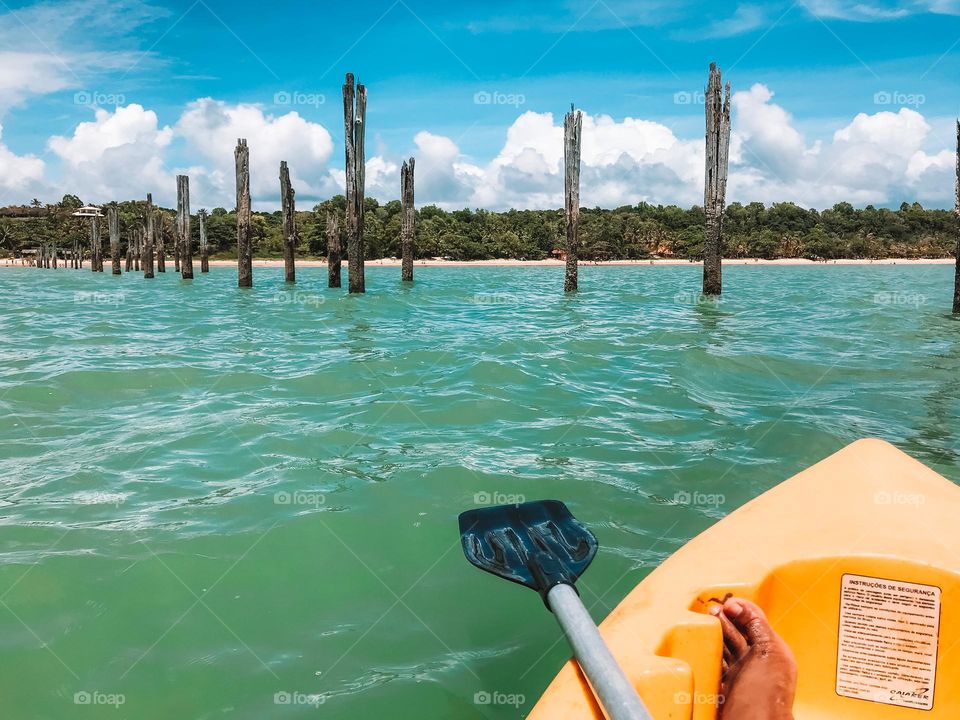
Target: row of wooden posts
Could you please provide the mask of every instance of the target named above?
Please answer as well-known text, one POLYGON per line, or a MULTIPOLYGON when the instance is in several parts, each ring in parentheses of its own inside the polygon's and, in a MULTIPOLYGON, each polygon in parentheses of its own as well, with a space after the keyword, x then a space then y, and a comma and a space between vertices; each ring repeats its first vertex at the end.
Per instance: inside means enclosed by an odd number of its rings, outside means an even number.
MULTIPOLYGON (((721 274, 722 225, 725 205, 730 136, 730 84, 723 87, 720 70, 711 63, 706 93, 705 248, 703 271, 703 294, 719 295, 722 289, 721 274)), ((367 87, 356 83, 349 72, 342 87, 345 135, 346 205, 344 236, 348 263, 348 292, 365 293, 364 260, 365 138, 367 87)), ((572 106, 564 121, 564 170, 566 257, 564 289, 567 293, 578 289, 582 112, 572 106)), ((238 287, 249 287, 253 285, 249 148, 246 139, 239 139, 235 151, 238 287)), ((155 253, 158 272, 165 272, 163 234, 157 231, 163 218, 153 210, 152 197, 148 193, 144 225, 132 231, 127 253, 126 270, 143 271, 145 278, 153 278, 155 253)), ((401 215, 402 281, 412 281, 416 215, 414 205, 414 158, 409 158, 401 167, 401 215)), ((188 176, 177 176, 177 215, 174 254, 175 268, 186 279, 193 279, 193 267, 188 176)), ((285 280, 295 283, 295 250, 298 240, 295 218, 295 194, 286 160, 280 163, 280 181, 285 280)), ((342 241, 337 216, 329 212, 326 221, 328 284, 331 288, 341 287, 342 241)), ((107 217, 114 274, 120 274, 119 223, 116 206, 107 208, 107 217)), ((99 238, 99 217, 91 218, 91 258, 94 271, 103 271, 102 247, 99 238)), ((199 212, 201 272, 208 272, 205 213, 199 212)), ((83 266, 81 256, 74 252, 71 261, 77 267, 83 266)), ((43 247, 41 260, 49 263, 47 252, 43 247)), ((955 303, 960 303, 960 283, 955 303)))
MULTIPOLYGON (((143 271, 146 278, 154 278, 154 259, 157 272, 165 272, 166 251, 164 244, 163 228, 165 216, 162 211, 153 207, 152 195, 148 193, 143 225, 130 229, 125 258, 125 272, 143 271)), ((174 237, 173 255, 175 270, 186 278, 193 278, 192 243, 190 235, 189 182, 187 176, 178 176, 178 209, 174 237)), ((106 215, 113 275, 121 275, 122 257, 120 250, 120 223, 117 207, 109 206, 106 215)), ((93 272, 104 272, 104 258, 100 226, 101 215, 95 215, 91 217, 90 238, 90 250, 91 268, 93 272)), ((40 243, 36 264, 40 268, 57 268, 61 252, 55 243, 40 243)), ((209 272, 208 248, 205 227, 207 215, 205 209, 198 212, 200 243, 201 272, 209 272)), ((85 252, 76 239, 72 248, 63 252, 63 266, 79 269, 83 267, 85 252)))

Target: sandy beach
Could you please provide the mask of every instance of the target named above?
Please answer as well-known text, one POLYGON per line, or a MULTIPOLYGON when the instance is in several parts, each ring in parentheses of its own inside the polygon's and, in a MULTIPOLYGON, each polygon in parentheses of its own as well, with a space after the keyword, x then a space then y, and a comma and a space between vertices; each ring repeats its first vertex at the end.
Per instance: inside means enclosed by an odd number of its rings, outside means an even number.
MULTIPOLYGON (((905 259, 891 258, 875 260, 865 259, 842 259, 823 261, 814 261, 800 258, 771 260, 765 259, 740 259, 723 259, 724 265, 791 266, 814 265, 922 265, 951 264, 955 262, 953 258, 925 259, 905 259)), ((563 268, 564 262, 556 259, 530 260, 498 259, 493 260, 455 261, 435 258, 416 260, 414 266, 429 267, 552 267, 563 268)), ((579 262, 582 267, 597 266, 659 266, 702 265, 702 261, 691 261, 683 259, 648 259, 644 260, 618 260, 598 262, 584 261, 579 262)), ((366 261, 365 266, 400 267, 401 261, 393 257, 366 261)), ((283 267, 283 259, 254 259, 253 263, 254 267, 283 267)), ((296 265, 306 267, 326 266, 326 260, 298 260, 296 265)), ((235 266, 236 260, 211 260, 209 264, 219 266, 235 266)), ((349 265, 344 259, 343 266, 349 265)))
MULTIPOLYGON (((797 258, 769 260, 763 259, 737 258, 723 260, 723 265, 788 266, 866 265, 952 265, 955 261, 951 258, 925 258, 843 259, 820 261, 797 258)), ((414 264, 420 267, 549 267, 564 268, 564 262, 557 259, 529 260, 502 259, 467 261, 457 261, 434 258, 417 260, 414 264)), ((683 259, 647 259, 643 260, 581 261, 580 267, 599 266, 665 266, 702 265, 702 261, 691 261, 683 259)), ((401 260, 393 258, 366 260, 365 266, 401 267, 401 260)), ((253 266, 264 268, 281 268, 285 265, 283 259, 253 259, 253 266)), ((326 259, 296 259, 297 267, 326 267, 326 259)), ((211 266, 236 266, 236 260, 218 259, 208 261, 211 266)), ((25 267, 19 260, 5 259, 0 262, 0 267, 25 267)), ((199 270, 199 260, 194 257, 195 270, 199 270)), ((344 259, 343 266, 348 266, 348 262, 344 259)), ((89 258, 84 265, 89 268, 89 258)), ((172 259, 168 259, 168 264, 172 265, 172 259)))

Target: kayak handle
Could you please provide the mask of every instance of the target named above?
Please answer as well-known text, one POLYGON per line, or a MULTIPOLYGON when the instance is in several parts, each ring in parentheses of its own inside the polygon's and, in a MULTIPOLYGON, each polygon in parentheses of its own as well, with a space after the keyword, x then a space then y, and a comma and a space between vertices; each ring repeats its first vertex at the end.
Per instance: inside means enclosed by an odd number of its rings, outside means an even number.
POLYGON ((611 653, 575 589, 568 584, 559 584, 552 587, 547 594, 546 603, 555 615, 573 650, 578 662, 610 720, 652 720, 633 686, 627 678, 611 653))

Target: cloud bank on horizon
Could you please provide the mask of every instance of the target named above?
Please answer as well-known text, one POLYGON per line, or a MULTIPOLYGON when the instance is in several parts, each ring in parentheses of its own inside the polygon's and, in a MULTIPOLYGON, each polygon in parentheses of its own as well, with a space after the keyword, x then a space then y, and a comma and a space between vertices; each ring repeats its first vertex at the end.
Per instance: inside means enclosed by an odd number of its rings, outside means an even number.
MULTIPOLYGON (((142 197, 149 191, 164 205, 173 202, 175 174, 188 173, 195 205, 232 207, 234 195, 233 152, 237 137, 247 137, 251 150, 251 190, 256 210, 277 208, 279 161, 288 160, 301 209, 343 191, 342 127, 335 120, 339 97, 331 96, 325 117, 310 107, 293 107, 289 94, 282 103, 238 100, 236 91, 189 94, 203 85, 202 66, 191 60, 192 75, 179 74, 165 55, 139 49, 136 39, 105 30, 110 50, 77 44, 72 37, 90 22, 110 28, 177 27, 192 11, 133 1, 71 0, 66 3, 29 5, 0 16, 0 78, 0 204, 27 203, 36 198, 52 203, 68 192, 95 203, 142 197), (179 95, 157 86, 154 103, 128 101, 124 95, 85 91, 94 77, 104 87, 143 83, 141 71, 181 78, 179 95), (51 118, 51 102, 72 95, 75 111, 51 118), (39 127, 10 141, 7 134, 23 122, 39 127)), ((914 200, 933 206, 952 206, 955 154, 945 117, 922 113, 923 94, 879 90, 866 110, 800 122, 790 112, 774 81, 749 81, 748 72, 735 73, 729 201, 791 202, 822 208, 841 201, 888 206, 914 200)), ((485 154, 463 148, 471 124, 378 111, 376 76, 369 92, 367 194, 383 202, 399 197, 399 164, 408 153, 417 157, 417 204, 452 208, 553 208, 562 207, 562 113, 551 112, 549 99, 517 98, 484 128, 485 154), (403 126, 380 127, 398 114, 403 126)), ((701 97, 678 91, 670 116, 653 117, 607 112, 599 101, 584 107, 581 202, 586 206, 614 207, 642 202, 687 206, 702 203, 704 158, 701 97)), ((815 24, 831 19, 868 26, 901 22, 915 16, 960 14, 960 0, 870 3, 835 0, 809 0, 802 4, 815 24)), ((755 44, 776 27, 768 17, 784 7, 743 4, 708 36, 738 35, 755 44)), ((654 7, 668 7, 657 0, 635 3, 598 0, 621 24, 620 30, 599 27, 608 15, 592 20, 586 33, 637 32, 654 7)), ((469 35, 517 36, 522 13, 499 14, 493 13, 463 25, 469 35)), ((572 17, 589 4, 571 0, 554 4, 572 17)), ((323 85, 337 88, 339 70, 350 58, 339 61, 323 85)), ((935 62, 949 69, 956 62, 949 50, 935 62)), ((551 20, 562 34, 565 19, 556 13, 551 20)), ((388 91, 384 103, 399 105, 388 91)), ((670 4, 671 12, 692 2, 670 4)), ((544 12, 530 7, 530 19, 544 12)))

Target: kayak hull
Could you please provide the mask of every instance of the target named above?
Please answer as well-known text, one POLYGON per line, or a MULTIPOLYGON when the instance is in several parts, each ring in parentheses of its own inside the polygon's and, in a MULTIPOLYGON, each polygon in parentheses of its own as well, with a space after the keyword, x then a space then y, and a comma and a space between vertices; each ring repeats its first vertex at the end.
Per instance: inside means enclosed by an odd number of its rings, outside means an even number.
MULTIPOLYGON (((960 717, 960 488, 882 440, 860 440, 755 499, 685 545, 641 582, 601 624, 601 633, 656 720, 715 720, 719 703, 722 638, 718 620, 705 612, 712 603, 733 594, 756 601, 795 653, 800 671, 794 712, 799 720, 835 718, 898 720, 923 716, 932 720, 960 717)), ((529 716, 534 720, 578 720, 604 717, 577 665, 570 661, 551 683, 529 716)))

